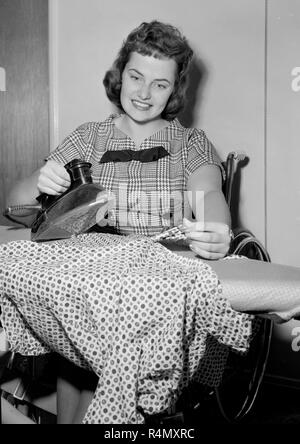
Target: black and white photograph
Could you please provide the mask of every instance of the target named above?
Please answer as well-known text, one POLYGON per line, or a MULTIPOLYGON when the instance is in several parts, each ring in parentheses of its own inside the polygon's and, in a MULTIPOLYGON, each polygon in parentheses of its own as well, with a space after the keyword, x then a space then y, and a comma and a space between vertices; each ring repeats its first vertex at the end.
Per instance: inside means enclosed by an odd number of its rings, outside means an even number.
POLYGON ((0 0, 0 425, 87 424, 102 425, 100 438, 133 441, 159 439, 199 440, 205 427, 300 424, 300 50, 300 0, 291 0, 99 0, 0 0))

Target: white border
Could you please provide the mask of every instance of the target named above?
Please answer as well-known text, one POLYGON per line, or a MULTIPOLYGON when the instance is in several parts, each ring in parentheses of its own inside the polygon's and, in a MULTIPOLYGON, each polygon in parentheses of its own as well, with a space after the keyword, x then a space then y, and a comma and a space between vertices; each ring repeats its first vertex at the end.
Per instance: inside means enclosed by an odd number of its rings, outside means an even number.
POLYGON ((49 113, 50 135, 50 151, 54 149, 59 143, 59 117, 58 94, 58 0, 48 0, 49 16, 49 113))

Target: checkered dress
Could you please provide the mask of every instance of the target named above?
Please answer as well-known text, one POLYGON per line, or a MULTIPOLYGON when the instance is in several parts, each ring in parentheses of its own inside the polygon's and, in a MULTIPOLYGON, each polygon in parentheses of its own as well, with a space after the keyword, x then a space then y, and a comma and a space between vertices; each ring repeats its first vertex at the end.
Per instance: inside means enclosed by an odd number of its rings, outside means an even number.
POLYGON ((132 139, 115 126, 114 120, 119 115, 113 114, 103 122, 89 122, 82 125, 69 135, 56 150, 51 153, 47 158, 65 164, 76 158, 84 159, 92 164, 92 177, 94 183, 98 183, 111 192, 114 197, 109 216, 109 224, 115 228, 119 234, 140 234, 149 236, 158 234, 181 223, 184 216, 189 217, 190 209, 185 195, 187 180, 200 166, 210 164, 220 166, 224 179, 224 172, 219 158, 214 148, 202 130, 184 128, 177 119, 170 121, 168 126, 158 131, 150 137, 146 138, 138 149, 132 139), (149 149, 156 146, 162 146, 168 151, 169 155, 156 161, 144 163, 138 161, 99 163, 105 151, 149 149))

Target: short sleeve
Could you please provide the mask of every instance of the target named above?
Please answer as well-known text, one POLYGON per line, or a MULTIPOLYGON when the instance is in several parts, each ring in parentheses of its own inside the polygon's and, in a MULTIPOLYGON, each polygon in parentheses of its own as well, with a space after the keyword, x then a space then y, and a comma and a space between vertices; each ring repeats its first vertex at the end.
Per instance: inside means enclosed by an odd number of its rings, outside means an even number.
POLYGON ((45 158, 45 161, 54 160, 65 165, 69 162, 75 159, 85 159, 88 145, 89 126, 88 122, 80 126, 64 139, 62 143, 53 151, 45 158))
POLYGON ((200 167, 206 165, 215 165, 219 167, 221 171, 223 181, 225 181, 226 177, 224 168, 214 146, 209 140, 203 130, 194 129, 193 130, 188 139, 187 156, 187 161, 185 171, 186 180, 192 174, 200 167))

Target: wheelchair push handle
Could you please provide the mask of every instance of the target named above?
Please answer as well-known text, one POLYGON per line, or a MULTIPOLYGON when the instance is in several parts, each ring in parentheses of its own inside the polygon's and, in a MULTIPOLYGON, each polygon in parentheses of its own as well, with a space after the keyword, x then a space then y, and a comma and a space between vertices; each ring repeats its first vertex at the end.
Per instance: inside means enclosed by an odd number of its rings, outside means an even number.
POLYGON ((225 164, 226 179, 225 190, 225 198, 230 209, 231 207, 232 189, 234 176, 238 163, 245 160, 247 156, 245 152, 241 151, 231 151, 227 156, 227 158, 225 164))

